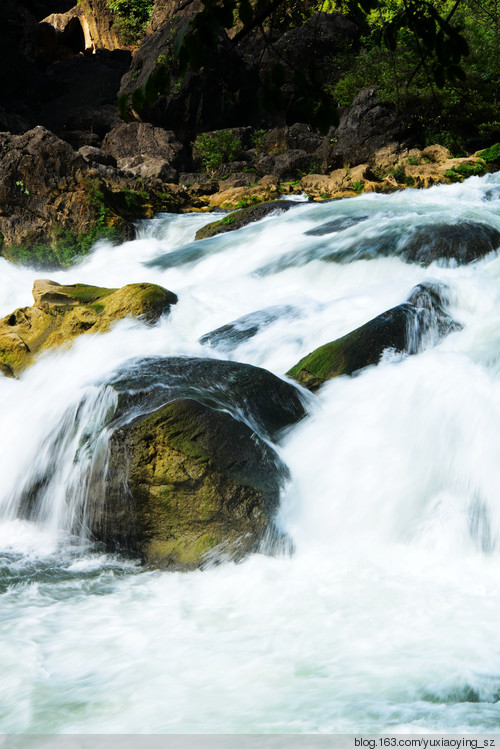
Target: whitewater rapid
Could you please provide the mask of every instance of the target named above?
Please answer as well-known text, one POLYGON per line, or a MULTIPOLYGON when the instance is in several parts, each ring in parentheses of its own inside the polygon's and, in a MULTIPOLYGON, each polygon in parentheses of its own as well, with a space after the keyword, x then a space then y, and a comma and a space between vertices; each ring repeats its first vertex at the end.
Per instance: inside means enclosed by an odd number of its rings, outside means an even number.
POLYGON ((120 322, 106 335, 82 335, 70 349, 47 353, 18 380, 0 379, 1 450, 0 455, 0 733, 223 733, 500 732, 500 258, 496 252, 465 267, 434 263, 427 268, 382 255, 340 264, 323 260, 326 252, 374 240, 389 228, 403 234, 417 224, 477 221, 500 230, 500 176, 491 175, 455 185, 318 204, 303 203, 246 228, 192 245, 195 231, 217 215, 163 215, 140 226, 138 239, 115 248, 102 243, 78 267, 46 274, 0 262, 0 315, 30 304, 33 280, 47 274, 54 281, 116 287, 142 280, 160 284, 177 293, 180 302, 153 328, 131 319, 120 322), (71 534, 71 501, 81 492, 76 468, 83 436, 95 444, 114 396, 101 384, 131 357, 180 355, 225 358, 263 367, 281 376, 304 355, 406 300, 414 285, 431 279, 447 285, 450 315, 464 327, 413 357, 387 352, 380 364, 324 384, 312 403, 310 416, 291 430, 278 448, 292 475, 281 501, 278 525, 295 540, 293 556, 254 556, 239 564, 227 564, 190 574, 143 570, 135 559, 107 554, 71 534), (275 305, 294 308, 230 350, 200 344, 203 335, 244 315, 275 305), (16 496, 50 463, 52 479, 36 524, 17 517, 16 496), (338 217, 363 219, 340 232, 324 235, 305 234, 338 217), (201 257, 182 262, 194 248, 201 257))

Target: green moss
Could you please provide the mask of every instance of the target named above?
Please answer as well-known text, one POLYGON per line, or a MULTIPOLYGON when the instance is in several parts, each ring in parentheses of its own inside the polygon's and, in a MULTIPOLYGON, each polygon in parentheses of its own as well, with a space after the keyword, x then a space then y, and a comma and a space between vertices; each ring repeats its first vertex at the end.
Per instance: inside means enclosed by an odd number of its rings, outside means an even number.
POLYGON ((221 219, 219 223, 224 226, 233 224, 237 219, 236 213, 232 213, 227 216, 222 219, 221 219))
POLYGON ((485 161, 474 164, 463 164, 455 166, 450 169, 445 171, 445 176, 453 182, 461 182, 465 179, 472 176, 482 176, 487 170, 485 161))
POLYGON ((75 284, 60 287, 60 292, 78 300, 83 304, 91 304, 117 291, 116 288, 99 287, 85 284, 75 284))
POLYGON ((495 144, 479 153, 478 156, 482 159, 488 164, 500 162, 500 143, 495 143, 495 144))
POLYGON ((312 390, 316 389, 325 381, 334 377, 350 373, 350 369, 348 361, 348 354, 345 349, 344 345, 349 337, 349 335, 336 341, 323 345, 302 359, 293 367, 287 372, 287 376, 297 380, 302 385, 312 390))

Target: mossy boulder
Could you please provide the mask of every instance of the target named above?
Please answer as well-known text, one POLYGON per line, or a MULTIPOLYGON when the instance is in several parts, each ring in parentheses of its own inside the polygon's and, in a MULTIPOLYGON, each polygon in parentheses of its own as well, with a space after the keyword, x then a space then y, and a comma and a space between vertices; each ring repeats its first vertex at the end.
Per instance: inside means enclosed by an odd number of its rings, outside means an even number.
POLYGON ((127 420, 130 414, 151 413, 169 402, 179 399, 195 399, 208 407, 229 412, 233 417, 250 425, 254 431, 265 439, 279 440, 283 432, 306 416, 303 395, 298 388, 264 369, 240 362, 190 357, 146 357, 129 361, 107 382, 118 393, 118 405, 115 417, 119 421, 127 420))
POLYGON ((0 321, 0 371, 7 375, 16 376, 34 361, 40 352, 58 346, 68 344, 80 334, 92 332, 106 332, 114 321, 127 317, 139 317, 149 324, 157 321, 163 312, 178 301, 176 295, 157 285, 146 283, 131 284, 119 289, 114 289, 78 284, 64 286, 49 280, 34 281, 33 294, 35 305, 18 309, 0 321))
POLYGON ((274 450, 245 424, 233 418, 230 414, 217 411, 192 399, 180 399, 115 430, 110 440, 108 464, 103 497, 101 476, 96 477, 90 495, 87 521, 94 537, 112 547, 123 548, 140 554, 148 565, 175 570, 191 570, 212 561, 242 558, 245 554, 260 548, 263 540, 279 537, 272 521, 279 503, 280 489, 288 472, 274 450))
POLYGON ((195 236, 196 240, 203 239, 244 227, 249 224, 258 221, 268 215, 275 212, 283 212, 289 210, 294 204, 290 201, 277 201, 248 206, 230 213, 220 220, 210 223, 198 230, 195 236))
POLYGON ((385 312, 344 336, 318 348, 300 361, 286 373, 305 387, 313 391, 326 381, 341 375, 350 375, 364 367, 378 363, 384 351, 388 349, 414 354, 426 346, 435 344, 439 339, 450 332, 461 329, 461 325, 452 319, 446 310, 446 287, 440 284, 427 283, 419 285, 413 289, 408 301, 385 312))

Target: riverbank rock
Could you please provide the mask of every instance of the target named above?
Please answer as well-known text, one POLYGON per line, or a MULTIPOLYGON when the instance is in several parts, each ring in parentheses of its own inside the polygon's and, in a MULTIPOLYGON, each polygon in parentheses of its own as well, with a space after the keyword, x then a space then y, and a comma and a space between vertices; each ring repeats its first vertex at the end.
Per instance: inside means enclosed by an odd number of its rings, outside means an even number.
POLYGON ((30 263, 42 267, 59 267, 69 264, 73 256, 86 253, 93 242, 100 237, 123 239, 133 237, 133 227, 112 205, 109 192, 103 184, 98 173, 68 144, 43 127, 37 127, 21 135, 0 134, 2 157, 0 161, 0 252, 9 260, 30 263))
POLYGON ((461 329, 461 325, 453 320, 446 310, 446 288, 439 284, 426 283, 415 287, 407 302, 385 312, 344 336, 320 347, 299 361, 287 374, 305 387, 313 391, 326 381, 341 375, 350 375, 367 366, 378 363, 384 351, 388 349, 413 355, 423 348, 435 344, 443 336, 453 331, 461 329))
POLYGON ((77 284, 63 286, 54 281, 37 280, 33 288, 34 306, 17 309, 0 322, 0 365, 4 374, 16 376, 30 365, 40 353, 53 347, 69 344, 72 340, 83 333, 106 332, 115 321, 128 317, 138 317, 148 323, 153 323, 178 300, 175 294, 157 285, 145 283, 131 284, 119 289, 113 289, 77 284))
POLYGON ((240 559, 248 553, 259 549, 265 537, 278 536, 271 522, 278 507, 280 490, 288 472, 274 450, 247 426, 226 413, 215 410, 192 399, 180 399, 115 430, 110 440, 107 476, 103 499, 98 492, 101 482, 97 481, 97 502, 91 498, 87 522, 95 538, 111 546, 117 546, 141 554, 147 564, 172 570, 191 570, 211 562, 240 559))

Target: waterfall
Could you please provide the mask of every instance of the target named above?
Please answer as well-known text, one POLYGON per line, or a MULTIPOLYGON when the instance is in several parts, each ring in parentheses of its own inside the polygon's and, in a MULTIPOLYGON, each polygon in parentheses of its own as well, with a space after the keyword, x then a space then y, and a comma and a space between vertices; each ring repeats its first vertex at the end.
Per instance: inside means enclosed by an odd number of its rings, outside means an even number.
MULTIPOLYGON (((0 576, 3 679, 0 683, 1 732, 76 733, 342 733, 368 731, 496 732, 500 684, 499 597, 500 531, 500 260, 494 240, 500 230, 500 177, 489 175, 459 184, 323 203, 298 202, 287 212, 207 240, 194 241, 194 235, 214 214, 162 215, 139 226, 138 238, 115 248, 103 242, 75 268, 49 274, 55 281, 115 287, 147 280, 176 292, 180 302, 153 327, 132 319, 117 322, 108 334, 80 336, 70 348, 47 352, 17 380, 0 379, 0 576), (410 309, 406 350, 386 349, 379 364, 327 381, 314 396, 303 391, 308 416, 283 436, 275 447, 290 472, 277 518, 278 527, 295 543, 292 556, 253 555, 242 562, 184 574, 146 570, 135 560, 89 544, 86 500, 90 478, 105 480, 107 441, 117 419, 135 416, 132 384, 128 416, 121 413, 122 383, 147 361, 215 359, 259 366, 281 377, 306 354, 404 303, 410 309), (464 265, 415 256, 414 237, 438 235, 442 226, 469 227, 491 251, 464 265)), ((3 315, 30 304, 35 271, 1 261, 3 315)), ((227 400, 221 406, 258 430, 255 414, 227 400)), ((162 381, 153 381, 153 408, 162 381)))

